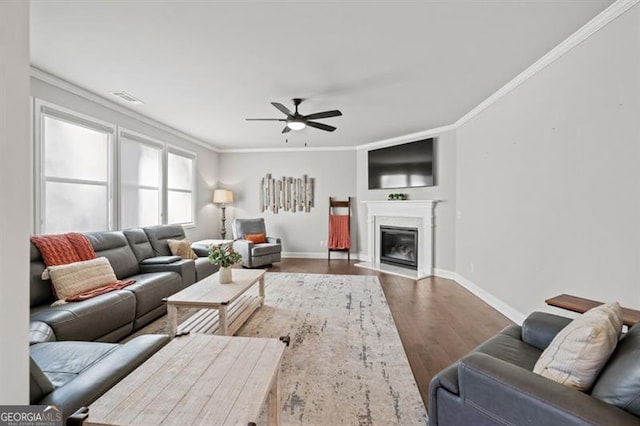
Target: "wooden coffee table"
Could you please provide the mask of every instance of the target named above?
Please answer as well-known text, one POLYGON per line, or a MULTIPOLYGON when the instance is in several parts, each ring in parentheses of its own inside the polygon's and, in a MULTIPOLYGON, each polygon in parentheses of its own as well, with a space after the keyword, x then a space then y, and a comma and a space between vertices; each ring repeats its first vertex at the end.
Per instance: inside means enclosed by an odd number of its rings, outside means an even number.
POLYGON ((228 284, 219 284, 219 272, 218 272, 165 299, 167 306, 167 325, 168 335, 172 337, 179 333, 191 332, 226 335, 233 335, 257 308, 264 304, 264 280, 265 270, 232 269, 233 282, 228 284), (177 311, 179 307, 185 308, 203 308, 178 327, 177 311), (259 291, 258 296, 245 293, 258 282, 259 291))
POLYGON ((176 337, 153 356, 89 406, 85 425, 244 425, 257 422, 268 395, 268 420, 271 425, 279 424, 280 405, 279 386, 279 369, 285 346, 277 339, 214 336, 199 334, 176 337))

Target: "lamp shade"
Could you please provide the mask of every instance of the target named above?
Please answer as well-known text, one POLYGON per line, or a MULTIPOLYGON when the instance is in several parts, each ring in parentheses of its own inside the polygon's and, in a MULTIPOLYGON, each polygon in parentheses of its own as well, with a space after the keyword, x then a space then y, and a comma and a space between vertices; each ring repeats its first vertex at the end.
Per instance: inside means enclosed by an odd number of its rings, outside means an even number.
POLYGON ((219 189, 218 189, 214 191, 213 202, 216 203, 225 204, 229 204, 233 202, 233 192, 229 190, 219 189))

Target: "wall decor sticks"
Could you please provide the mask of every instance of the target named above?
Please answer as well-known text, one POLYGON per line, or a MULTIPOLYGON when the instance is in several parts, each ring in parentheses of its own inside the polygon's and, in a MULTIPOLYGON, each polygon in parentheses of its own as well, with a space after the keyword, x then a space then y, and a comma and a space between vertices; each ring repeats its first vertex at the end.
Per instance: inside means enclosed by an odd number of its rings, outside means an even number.
POLYGON ((313 206, 314 186, 314 178, 309 178, 306 174, 301 178, 283 177, 279 179, 273 178, 271 174, 267 174, 261 180, 259 194, 260 211, 263 212, 269 210, 276 214, 281 210, 293 212, 309 212, 313 206))

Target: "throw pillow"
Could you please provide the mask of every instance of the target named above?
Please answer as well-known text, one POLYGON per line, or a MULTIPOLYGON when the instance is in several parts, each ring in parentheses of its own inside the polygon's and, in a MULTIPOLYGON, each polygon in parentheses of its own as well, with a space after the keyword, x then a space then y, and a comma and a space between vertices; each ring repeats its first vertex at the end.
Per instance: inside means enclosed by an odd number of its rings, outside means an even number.
POLYGON ((263 233, 260 233, 256 234, 245 234, 244 239, 247 240, 251 241, 252 243, 257 244, 266 243, 266 235, 263 233))
POLYGON ((638 362, 640 358, 640 322, 631 328, 619 342, 615 350, 599 376, 591 392, 591 396, 630 412, 636 416, 640 416, 640 366, 638 362))
POLYGON ((622 311, 620 305, 616 302, 601 305, 586 312, 581 316, 574 320, 558 333, 541 355, 534 367, 534 372, 555 381, 578 390, 585 391, 590 389, 599 373, 616 347, 622 328, 622 311))
POLYGON ((179 256, 183 259, 197 259, 198 257, 192 249, 191 244, 187 239, 178 240, 168 239, 167 242, 169 246, 171 253, 175 256, 179 256))
POLYGON ((64 300, 69 297, 113 283, 118 281, 108 259, 101 257, 99 258, 62 265, 51 266, 48 268, 53 287, 54 293, 58 299, 64 300))

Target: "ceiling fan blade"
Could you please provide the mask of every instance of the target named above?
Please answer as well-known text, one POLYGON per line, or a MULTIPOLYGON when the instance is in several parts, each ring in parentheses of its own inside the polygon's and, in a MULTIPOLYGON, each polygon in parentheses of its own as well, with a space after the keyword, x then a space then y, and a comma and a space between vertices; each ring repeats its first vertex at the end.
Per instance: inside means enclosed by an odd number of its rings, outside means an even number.
POLYGON ((244 120, 249 121, 288 121, 285 119, 277 119, 259 118, 247 118, 244 120))
POLYGON ((332 132, 337 129, 335 127, 321 123, 310 121, 305 122, 308 126, 316 128, 322 130, 332 132))
POLYGON ((290 132, 291 129, 287 126, 285 126, 285 127, 282 131, 281 133, 286 133, 290 132))
POLYGON ((276 102, 271 102, 272 105, 280 111, 288 116, 292 116, 293 114, 288 108, 281 104, 276 102))
POLYGON ((305 119, 310 120, 317 119, 335 117, 340 116, 343 114, 338 110, 332 110, 330 111, 326 111, 322 112, 314 113, 304 116, 305 119))

